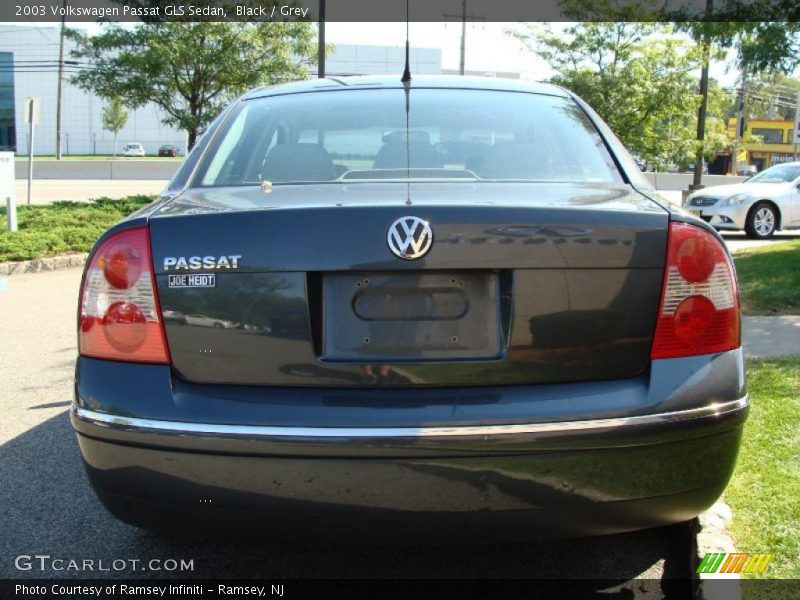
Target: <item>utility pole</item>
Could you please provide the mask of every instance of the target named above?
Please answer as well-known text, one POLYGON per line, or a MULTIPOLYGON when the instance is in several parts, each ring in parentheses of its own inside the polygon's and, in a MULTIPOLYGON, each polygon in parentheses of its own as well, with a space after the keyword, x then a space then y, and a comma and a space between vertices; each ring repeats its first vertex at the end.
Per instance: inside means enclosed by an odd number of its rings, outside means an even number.
MULTIPOLYGON (((702 53, 701 57, 702 63, 699 93, 701 97, 701 102, 698 110, 697 125, 697 147, 695 159, 695 166, 692 183, 688 189, 693 190, 702 189, 702 175, 704 163, 705 149, 704 141, 708 102, 709 73, 711 46, 712 42, 709 30, 709 24, 703 24, 701 47, 702 53)), ((710 20, 713 10, 713 0, 706 0, 705 17, 710 20)))
POLYGON ((741 84, 738 92, 736 118, 733 147, 731 160, 732 168, 732 175, 736 176, 738 173, 738 159, 740 140, 743 134, 744 126, 744 110, 746 95, 747 73, 747 64, 743 63, 741 69, 741 84))
POLYGON ((704 143, 705 133, 705 126, 707 115, 709 76, 710 46, 710 41, 706 38, 704 38, 702 50, 702 56, 703 64, 701 72, 700 88, 701 102, 698 112, 697 133, 697 137, 698 145, 695 160, 695 167, 692 186, 690 186, 690 190, 695 190, 703 188, 702 183, 701 185, 705 151, 704 143))
POLYGON ((793 146, 794 150, 794 154, 793 159, 796 161, 798 158, 798 143, 800 143, 800 91, 798 91, 796 108, 795 113, 794 127, 792 137, 793 146))
POLYGON ((319 0, 318 29, 318 78, 325 78, 325 7, 325 0, 319 0))
POLYGON ((67 0, 62 0, 62 6, 63 10, 61 23, 59 49, 58 81, 57 86, 56 115, 56 137, 55 156, 57 160, 61 160, 61 136, 62 114, 62 96, 63 78, 64 56, 65 20, 66 16, 67 0))
POLYGON ((466 31, 466 0, 462 0, 462 30, 461 34, 460 55, 460 65, 459 72, 462 77, 465 73, 465 53, 466 31))
POLYGON ((461 23, 460 62, 459 68, 459 72, 462 77, 465 73, 466 34, 466 25, 467 21, 485 21, 485 17, 481 17, 467 14, 467 4, 466 0, 462 0, 462 10, 461 15, 456 15, 444 14, 445 20, 452 19, 459 19, 461 23))

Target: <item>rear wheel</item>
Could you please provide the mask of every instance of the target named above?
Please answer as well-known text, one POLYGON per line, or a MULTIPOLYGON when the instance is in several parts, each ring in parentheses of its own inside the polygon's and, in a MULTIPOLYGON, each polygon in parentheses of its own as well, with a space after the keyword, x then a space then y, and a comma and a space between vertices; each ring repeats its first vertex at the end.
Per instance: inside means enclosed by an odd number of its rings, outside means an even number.
POLYGON ((778 216, 776 210, 770 203, 762 202, 755 205, 750 211, 747 217, 745 228, 748 237, 756 239, 766 239, 772 237, 777 228, 778 216))

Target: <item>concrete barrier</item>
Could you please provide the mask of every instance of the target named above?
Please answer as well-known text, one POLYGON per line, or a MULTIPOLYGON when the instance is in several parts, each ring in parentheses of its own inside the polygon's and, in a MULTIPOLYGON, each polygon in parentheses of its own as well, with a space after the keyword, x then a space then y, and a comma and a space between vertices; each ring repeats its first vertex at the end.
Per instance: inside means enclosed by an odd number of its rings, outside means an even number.
POLYGON ((109 161, 111 164, 111 179, 136 180, 170 180, 182 162, 178 161, 159 161, 155 160, 145 161, 109 161))
MULTIPOLYGON (((687 190, 693 181, 693 173, 676 173, 646 172, 644 174, 653 186, 658 190, 669 190, 676 191, 687 190)), ((702 176, 701 183, 706 187, 738 183, 744 181, 746 177, 719 175, 706 175, 702 176)))
MULTIPOLYGON (((181 161, 161 160, 132 160, 128 159, 112 160, 67 160, 58 160, 34 161, 34 179, 117 180, 169 180, 180 165, 181 161)), ((677 191, 689 189, 694 176, 690 173, 676 173, 646 172, 645 176, 657 190, 677 191)), ((746 177, 738 177, 718 175, 703 175, 702 182, 705 187, 743 182, 746 177)), ((27 179, 28 161, 16 161, 15 170, 15 179, 27 179)))
MULTIPOLYGON (((34 161, 33 168, 33 179, 111 179, 110 161, 79 161, 75 160, 49 161, 34 161)), ((17 160, 15 166, 15 179, 27 179, 28 171, 28 162, 17 160)))
MULTIPOLYGON (((33 174, 34 179, 41 179, 108 180, 112 179, 131 180, 169 180, 180 165, 181 161, 159 160, 66 160, 58 161, 54 160, 34 161, 33 174)), ((28 162, 24 160, 15 163, 15 179, 27 179, 28 169, 28 162)))

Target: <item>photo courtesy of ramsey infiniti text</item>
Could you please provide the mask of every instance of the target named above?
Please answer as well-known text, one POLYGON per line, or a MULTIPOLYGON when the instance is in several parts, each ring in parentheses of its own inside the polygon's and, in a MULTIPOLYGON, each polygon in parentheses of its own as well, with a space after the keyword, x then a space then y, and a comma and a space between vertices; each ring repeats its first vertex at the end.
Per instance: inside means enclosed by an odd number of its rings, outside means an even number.
POLYGON ((738 286, 730 254, 712 225, 660 199, 610 129, 583 100, 555 86, 484 78, 415 77, 410 83, 389 76, 317 79, 252 90, 227 107, 208 128, 157 200, 104 233, 89 255, 80 291, 75 399, 70 413, 90 483, 107 509, 127 523, 151 529, 234 530, 292 539, 302 536, 407 541, 481 541, 606 534, 687 521, 711 506, 722 493, 733 471, 748 407, 741 343, 738 286))

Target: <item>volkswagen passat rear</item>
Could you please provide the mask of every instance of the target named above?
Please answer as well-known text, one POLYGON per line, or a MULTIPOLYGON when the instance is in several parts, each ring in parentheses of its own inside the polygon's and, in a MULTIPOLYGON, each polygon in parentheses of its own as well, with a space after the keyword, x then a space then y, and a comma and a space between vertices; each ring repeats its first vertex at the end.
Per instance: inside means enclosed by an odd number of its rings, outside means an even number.
POLYGON ((72 417, 91 484, 111 513, 128 522, 147 527, 231 527, 268 533, 460 540, 601 534, 689 520, 717 500, 733 469, 747 407, 740 337, 737 285, 731 259, 717 234, 705 223, 660 202, 620 143, 586 104, 560 88, 480 79, 419 78, 405 86, 391 77, 304 82, 254 91, 233 103, 208 129, 158 201, 106 232, 90 255, 81 288, 76 394, 72 417))

